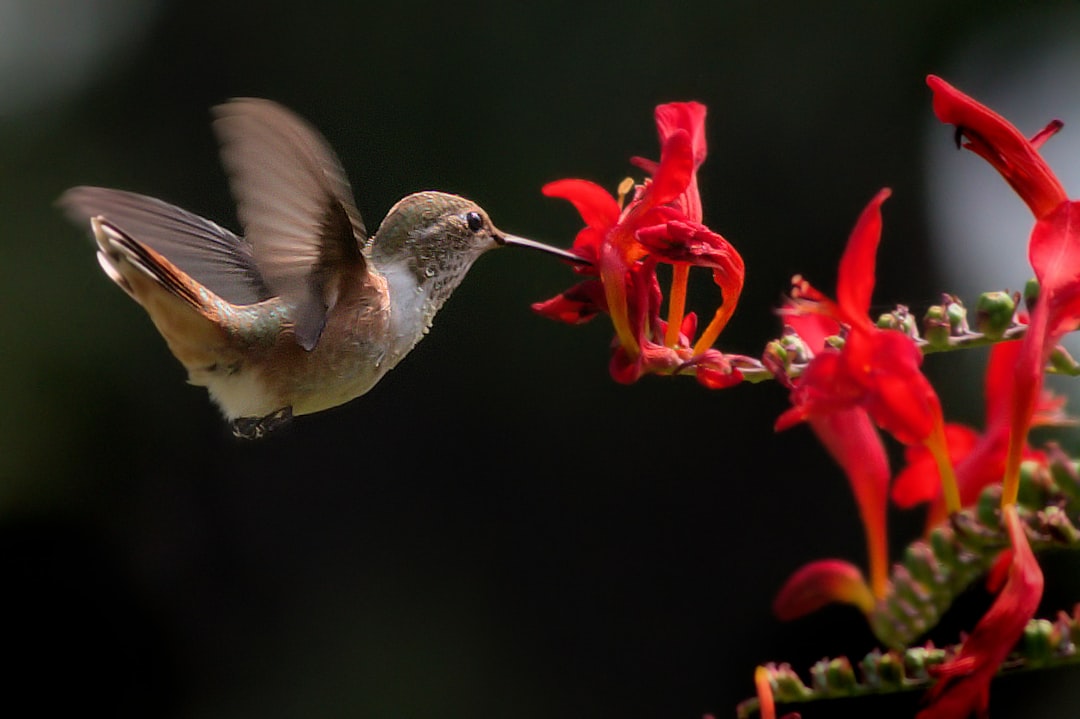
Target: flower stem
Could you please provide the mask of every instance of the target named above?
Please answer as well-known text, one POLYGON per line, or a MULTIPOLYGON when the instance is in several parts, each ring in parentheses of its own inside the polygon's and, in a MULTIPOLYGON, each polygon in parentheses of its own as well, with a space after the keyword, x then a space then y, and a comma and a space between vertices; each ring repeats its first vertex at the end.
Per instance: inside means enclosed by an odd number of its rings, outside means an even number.
POLYGON ((690 266, 688 263, 675 263, 673 269, 669 304, 668 321, 665 337, 665 345, 671 349, 677 346, 681 327, 685 311, 687 289, 690 266))

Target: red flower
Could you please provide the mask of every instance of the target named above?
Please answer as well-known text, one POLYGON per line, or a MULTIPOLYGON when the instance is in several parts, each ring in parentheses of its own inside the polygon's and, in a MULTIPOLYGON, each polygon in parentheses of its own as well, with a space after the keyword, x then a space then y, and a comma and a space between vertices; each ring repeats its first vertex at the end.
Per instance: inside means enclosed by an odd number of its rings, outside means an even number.
POLYGON ((1029 141, 1005 119, 935 76, 926 79, 934 94, 934 110, 941 121, 956 125, 958 135, 968 139, 964 146, 990 162, 1032 210, 1037 220, 1029 242, 1029 259, 1040 285, 1040 293, 1016 364, 1012 385, 1012 411, 1003 485, 1002 504, 1015 502, 1019 481, 1019 469, 1043 380, 1044 367, 1050 353, 1063 335, 1080 325, 1080 204, 1069 200, 1060 182, 1038 152, 1038 148, 1063 126, 1060 121, 1053 121, 1029 141))
POLYGON ((921 371, 922 353, 911 339, 898 331, 879 329, 868 315, 875 278, 875 258, 882 227, 880 208, 891 192, 885 188, 872 200, 860 216, 841 261, 837 281, 837 301, 833 303, 800 279, 793 290, 794 312, 825 314, 845 327, 847 334, 842 350, 826 349, 816 355, 793 385, 791 396, 793 407, 778 418, 775 429, 783 430, 801 421, 857 407, 864 409, 877 425, 905 444, 924 444, 930 449, 942 469, 950 510, 959 509, 951 481, 951 466, 948 461, 942 412, 937 395, 921 371))
MULTIPOLYGON (((846 561, 835 559, 816 561, 806 565, 789 578, 774 600, 774 613, 783 620, 794 619, 833 602, 853 604, 865 613, 872 612, 875 599, 885 595, 888 581, 887 497, 890 474, 888 459, 879 434, 866 410, 860 406, 808 417, 808 424, 847 477, 857 504, 866 535, 870 577, 869 586, 858 568, 846 561)), ((840 325, 831 317, 821 314, 801 314, 791 304, 781 312, 786 322, 815 354, 825 351, 827 338, 840 333, 840 325)), ((789 381, 781 374, 777 377, 783 382, 789 381)))
POLYGON ((988 707, 990 682, 1003 662, 1022 635, 1028 622, 1036 611, 1043 592, 1043 575, 1031 549, 1014 504, 1003 508, 1003 517, 1012 545, 1011 558, 1005 583, 994 603, 964 642, 957 656, 933 670, 939 679, 927 694, 928 706, 919 713, 916 719, 954 719, 967 717, 974 713, 985 717, 988 707))
POLYGON ((594 264, 578 271, 597 276, 550 300, 532 305, 535 310, 550 318, 581 323, 601 312, 610 313, 618 341, 610 368, 616 380, 631 383, 646 373, 669 374, 694 371, 701 383, 714 388, 741 382, 741 376, 712 345, 731 316, 741 292, 745 270, 741 257, 725 239, 702 224, 696 170, 707 154, 704 133, 705 106, 695 103, 673 103, 657 107, 656 118, 661 144, 660 162, 633 159, 653 176, 636 189, 625 208, 604 189, 589 181, 572 179, 553 182, 542 188, 545 195, 572 201, 587 225, 575 238, 574 251, 594 264), (697 325, 695 315, 685 313, 686 284, 690 266, 709 267, 724 301, 700 337, 691 345, 697 325), (655 268, 660 261, 674 266, 667 322, 659 318, 662 299, 655 268))

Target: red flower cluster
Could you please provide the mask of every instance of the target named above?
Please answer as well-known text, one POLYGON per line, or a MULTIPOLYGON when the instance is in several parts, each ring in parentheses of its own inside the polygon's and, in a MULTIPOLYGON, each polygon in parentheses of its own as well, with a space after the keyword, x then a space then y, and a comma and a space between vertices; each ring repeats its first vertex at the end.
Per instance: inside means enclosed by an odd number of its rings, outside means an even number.
POLYGON ((881 231, 880 206, 889 194, 885 189, 866 208, 855 227, 839 268, 836 303, 797 278, 791 303, 782 311, 788 323, 816 354, 798 378, 781 377, 790 387, 793 406, 776 421, 779 430, 806 419, 849 477, 867 531, 873 580, 869 587, 856 567, 839 559, 811 562, 793 575, 780 592, 773 607, 782 618, 796 617, 834 600, 851 603, 868 613, 887 585, 881 574, 888 467, 871 421, 907 445, 908 466, 893 486, 893 498, 903 506, 933 500, 930 523, 973 501, 987 484, 1003 481, 1002 520, 1011 541, 990 578, 991 591, 1000 591, 993 605, 964 642, 957 654, 934 670, 939 678, 919 719, 985 715, 990 682, 1035 613, 1042 595, 1043 578, 1015 506, 1020 460, 1033 454, 1025 442, 1032 424, 1061 421, 1061 403, 1041 392, 1047 359, 1062 336, 1080 326, 1080 202, 1069 201, 1059 181, 1038 154, 1038 147, 1062 126, 1055 121, 1029 141, 1007 121, 938 78, 930 77, 935 112, 942 121, 956 125, 965 146, 991 163, 1031 208, 1036 218, 1028 253, 1041 287, 1023 341, 995 346, 986 379, 988 427, 984 435, 956 425, 945 426, 938 398, 920 370, 922 354, 911 338, 901 333, 877 328, 867 315, 874 283, 874 258, 881 231), (825 347, 824 335, 838 330, 843 334, 842 349, 825 347), (807 322, 808 316, 825 316, 825 321, 807 322), (951 467, 957 461, 959 483, 951 467))
POLYGON ((661 104, 654 112, 662 148, 659 163, 634 157, 633 162, 652 176, 636 188, 625 207, 603 188, 587 180, 569 179, 550 183, 542 189, 545 195, 567 199, 574 205, 587 225, 576 235, 573 252, 593 263, 577 271, 598 277, 582 282, 554 298, 533 305, 534 310, 553 319, 573 323, 585 322, 603 311, 610 315, 616 332, 616 348, 609 368, 616 381, 632 383, 645 374, 694 373, 701 384, 716 389, 737 384, 743 378, 725 356, 711 347, 733 313, 743 286, 745 270, 741 256, 725 239, 702 224, 702 210, 695 172, 707 155, 704 134, 705 107, 697 102, 661 104), (689 268, 695 266, 709 268, 722 294, 722 305, 696 342, 697 317, 684 311, 689 268), (673 266, 667 321, 660 318, 662 295, 656 273, 657 264, 663 262, 673 266))
POLYGON ((1015 366, 1009 440, 1005 467, 1003 503, 1013 503, 1016 497, 1020 464, 1042 387, 1044 369, 1049 355, 1063 335, 1080 325, 1080 203, 1069 200, 1062 185, 1038 152, 1039 147, 1063 126, 1055 119, 1030 140, 1004 118, 934 75, 926 80, 934 93, 933 107, 940 121, 956 126, 958 139, 966 139, 964 146, 989 162, 1004 178, 1033 212, 1036 222, 1028 244, 1029 259, 1040 285, 1040 292, 1015 366))

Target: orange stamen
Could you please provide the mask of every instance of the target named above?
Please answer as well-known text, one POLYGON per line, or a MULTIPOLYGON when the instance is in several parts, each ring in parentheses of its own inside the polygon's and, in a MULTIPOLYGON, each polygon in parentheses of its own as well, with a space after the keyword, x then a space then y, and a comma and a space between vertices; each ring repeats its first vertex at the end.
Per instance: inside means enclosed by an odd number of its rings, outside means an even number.
POLYGON ((945 506, 949 515, 959 511, 962 507, 955 473, 949 453, 943 420, 939 417, 932 433, 927 439, 925 445, 933 457, 937 465, 941 482, 945 506))
POLYGON ((665 337, 665 345, 670 348, 675 348, 678 343, 681 326, 685 312, 687 289, 690 266, 688 263, 676 263, 673 267, 673 272, 669 302, 668 322, 665 337))
POLYGON ((767 667, 763 666, 758 666, 755 671, 754 677, 754 681, 759 703, 759 714, 762 719, 776 719, 775 703, 770 678, 770 673, 767 667))

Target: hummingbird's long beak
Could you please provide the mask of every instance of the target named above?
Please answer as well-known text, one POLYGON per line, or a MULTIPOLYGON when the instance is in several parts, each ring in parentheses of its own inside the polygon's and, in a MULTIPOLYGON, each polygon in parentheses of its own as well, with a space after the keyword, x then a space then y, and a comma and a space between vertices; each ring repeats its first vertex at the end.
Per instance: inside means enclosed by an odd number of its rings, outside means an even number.
POLYGON ((570 251, 518 236, 507 234, 500 234, 496 236, 496 241, 502 245, 527 248, 543 252, 573 263, 583 265, 593 265, 591 261, 577 255, 570 251))

